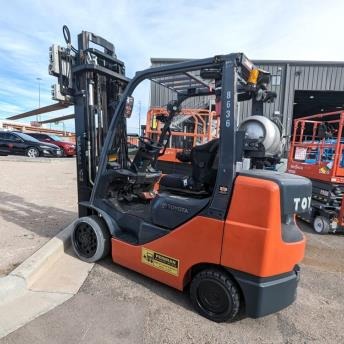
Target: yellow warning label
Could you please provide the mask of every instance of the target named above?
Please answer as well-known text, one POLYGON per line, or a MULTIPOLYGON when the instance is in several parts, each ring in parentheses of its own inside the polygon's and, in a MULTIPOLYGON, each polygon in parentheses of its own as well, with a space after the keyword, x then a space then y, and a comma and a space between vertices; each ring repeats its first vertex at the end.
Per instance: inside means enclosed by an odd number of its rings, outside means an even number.
POLYGON ((142 247, 141 259, 142 263, 146 264, 163 271, 172 275, 177 276, 179 275, 179 260, 148 249, 142 247))

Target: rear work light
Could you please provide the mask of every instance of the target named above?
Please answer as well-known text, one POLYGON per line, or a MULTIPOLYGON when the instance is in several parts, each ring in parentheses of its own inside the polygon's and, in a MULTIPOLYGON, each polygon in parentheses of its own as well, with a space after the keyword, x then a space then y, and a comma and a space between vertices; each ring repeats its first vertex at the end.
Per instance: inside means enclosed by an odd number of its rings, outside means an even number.
POLYGON ((257 69, 252 69, 249 74, 248 80, 247 81, 249 84, 256 85, 258 80, 259 74, 259 70, 257 69))

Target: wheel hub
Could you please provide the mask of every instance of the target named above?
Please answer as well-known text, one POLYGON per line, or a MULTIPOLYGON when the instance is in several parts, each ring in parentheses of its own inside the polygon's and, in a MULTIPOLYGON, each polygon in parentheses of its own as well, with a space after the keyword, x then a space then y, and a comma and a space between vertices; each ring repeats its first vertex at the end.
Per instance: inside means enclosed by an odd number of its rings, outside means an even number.
POLYGON ((198 298, 201 305, 204 308, 209 312, 213 313, 218 314, 222 313, 228 308, 229 304, 228 298, 226 292, 221 284, 220 284, 215 281, 203 281, 199 287, 198 294, 198 298))
POLYGON ((95 233, 92 227, 89 225, 85 223, 80 223, 76 229, 75 228, 74 237, 75 241, 77 250, 78 250, 79 254, 87 258, 89 258, 93 256, 96 252, 97 248, 97 238, 95 233))
POLYGON ((29 157, 35 157, 37 154, 35 150, 34 149, 30 149, 28 153, 29 157))
POLYGON ((315 227, 314 225, 316 232, 321 233, 323 229, 324 225, 322 221, 320 220, 322 219, 316 219, 315 222, 315 227))

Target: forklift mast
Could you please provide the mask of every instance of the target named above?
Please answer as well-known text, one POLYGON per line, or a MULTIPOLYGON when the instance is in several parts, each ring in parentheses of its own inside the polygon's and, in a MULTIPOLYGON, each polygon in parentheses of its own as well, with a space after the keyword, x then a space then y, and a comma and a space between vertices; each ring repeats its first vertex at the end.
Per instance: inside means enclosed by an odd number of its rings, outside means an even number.
MULTIPOLYGON (((263 103, 273 101, 276 95, 267 89, 270 79, 269 73, 257 69, 244 54, 240 53, 220 56, 151 69, 136 73, 136 80, 129 84, 130 79, 125 76, 125 64, 116 57, 114 45, 105 39, 90 32, 82 31, 78 36, 78 45, 76 49, 72 44, 68 27, 63 26, 63 34, 67 45, 66 49, 56 44, 50 47, 50 56, 49 73, 57 78, 57 83, 52 88, 52 98, 63 104, 74 105, 77 159, 77 172, 79 216, 87 216, 87 210, 80 204, 91 200, 103 148, 107 134, 110 130, 109 140, 102 163, 104 167, 113 147, 117 149, 113 156, 119 155, 124 163, 122 167, 126 168, 128 151, 125 118, 120 133, 115 130, 119 125, 116 117, 123 117, 123 110, 117 107, 126 107, 134 89, 142 80, 147 79, 165 86, 168 77, 169 88, 177 92, 177 99, 167 105, 167 111, 171 114, 165 118, 157 144, 163 146, 160 152, 153 160, 152 167, 156 167, 158 157, 165 153, 171 134, 170 128, 173 118, 179 115, 182 102, 191 97, 215 95, 219 105, 220 129, 224 143, 219 150, 221 155, 220 164, 225 164, 224 173, 219 173, 217 196, 212 199, 214 203, 224 204, 222 197, 229 197, 236 171, 236 163, 241 163, 244 156, 250 158, 252 167, 264 166, 268 153, 260 136, 252 138, 246 136, 251 131, 248 127, 255 129, 261 125, 261 133, 269 131, 259 118, 272 122, 263 116, 263 103), (251 121, 242 128, 237 128, 237 102, 251 100, 252 104, 251 121), (118 149, 118 143, 113 142, 116 135, 122 148, 118 149), (197 77, 192 73, 201 72, 197 77), (186 85, 184 91, 180 85, 186 85), (215 80, 213 84, 208 80, 215 80)), ((279 143, 279 133, 269 140, 279 143)), ((131 168, 142 162, 139 155, 131 168)), ((224 206, 220 206, 222 217, 226 211, 224 206)), ((274 153, 268 159, 274 159, 274 153)))
MULTIPOLYGON (((64 26, 63 32, 67 45, 66 49, 55 44, 50 47, 50 56, 49 73, 57 78, 57 84, 52 86, 52 95, 53 99, 66 104, 74 105, 75 113, 75 124, 77 159, 78 203, 89 200, 97 171, 100 155, 109 126, 120 97, 129 81, 125 74, 125 64, 116 57, 114 45, 103 38, 87 31, 82 31, 78 36, 78 44, 77 49, 73 47, 68 27, 64 26)), ((84 208, 79 207, 79 216, 86 215, 84 208)))
MULTIPOLYGON (((219 177, 219 182, 230 187, 223 187, 222 194, 230 192, 235 173, 236 161, 240 162, 243 156, 242 149, 252 161, 252 166, 259 166, 254 160, 265 161, 267 153, 259 138, 244 138, 247 127, 246 123, 244 130, 238 129, 236 115, 238 101, 251 100, 253 118, 263 117, 263 103, 273 101, 276 94, 267 90, 270 76, 267 72, 257 69, 242 53, 219 56, 212 58, 170 66, 154 69, 136 73, 137 79, 131 87, 127 87, 130 79, 125 76, 125 64, 116 57, 114 45, 105 39, 90 32, 82 31, 78 36, 78 45, 76 49, 72 44, 68 26, 63 26, 63 33, 67 46, 51 45, 50 52, 49 73, 57 78, 57 84, 52 86, 52 98, 63 104, 74 105, 77 159, 77 172, 79 216, 87 215, 87 211, 79 204, 90 200, 100 161, 100 157, 111 122, 114 122, 111 135, 112 144, 115 135, 119 136, 116 130, 117 121, 112 121, 121 99, 125 104, 138 83, 145 78, 165 86, 166 77, 158 75, 166 74, 170 84, 169 88, 173 90, 174 74, 182 73, 182 79, 177 77, 177 99, 167 106, 168 113, 172 111, 171 116, 167 116, 157 143, 164 146, 159 156, 165 153, 171 134, 170 126, 174 117, 180 113, 180 106, 184 100, 201 95, 215 95, 219 101, 220 111, 225 114, 219 122, 226 142, 226 153, 222 152, 223 156, 222 162, 226 162, 225 175, 219 177), (179 87, 183 83, 201 86, 193 90, 186 88, 184 94, 179 87), (201 75, 194 77, 192 70, 201 69, 201 75), (204 80, 215 80, 214 85, 206 85, 204 80), (259 78, 259 88, 256 84, 259 78)), ((127 147, 125 127, 121 145, 127 147)), ((108 150, 104 155, 104 164, 110 153, 108 150)), ((257 119, 252 125, 257 128, 257 119)), ((279 136, 272 139, 279 142, 279 136)), ((158 156, 154 160, 155 167, 158 156)), ((126 164, 126 157, 122 157, 126 164)))

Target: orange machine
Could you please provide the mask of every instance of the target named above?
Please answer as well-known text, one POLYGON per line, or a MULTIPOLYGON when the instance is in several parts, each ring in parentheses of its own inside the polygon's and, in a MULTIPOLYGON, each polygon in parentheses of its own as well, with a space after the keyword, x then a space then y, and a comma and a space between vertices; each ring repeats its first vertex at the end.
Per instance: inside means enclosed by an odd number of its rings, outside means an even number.
POLYGON ((307 221, 313 223, 313 227, 316 232, 320 234, 325 234, 331 232, 335 232, 344 228, 344 205, 343 201, 344 187, 344 140, 343 136, 344 112, 340 111, 334 112, 322 113, 296 119, 294 122, 294 127, 293 136, 290 149, 288 163, 288 172, 310 178, 313 186, 312 197, 311 211, 302 217, 307 221))
MULTIPOLYGON (((299 274, 298 264, 304 257, 305 239, 295 222, 295 215, 308 211, 311 197, 311 182, 304 177, 270 171, 253 169, 249 159, 269 154, 270 144, 263 137, 268 119, 259 124, 246 123, 242 130, 238 130, 238 102, 251 101, 255 116, 263 116, 263 102, 272 102, 277 95, 268 90, 270 74, 257 68, 243 53, 235 53, 153 68, 136 73, 132 81, 125 77, 124 63, 117 59, 111 43, 89 32, 82 32, 78 40, 78 48, 52 49, 50 70, 58 79, 59 97, 68 97, 68 101, 75 102, 75 111, 78 153, 77 159, 79 207, 79 219, 75 222, 71 237, 76 255, 86 262, 96 262, 111 253, 113 262, 143 274, 179 290, 189 289, 191 302, 197 312, 209 319, 217 322, 237 320, 240 309, 244 309, 247 316, 260 317, 283 309, 295 300, 299 274), (162 86, 170 97, 165 110, 151 110, 147 134, 139 137, 137 150, 129 152, 127 130, 127 119, 131 114, 133 103, 132 95, 137 86, 147 79, 162 86), (169 148, 180 148, 172 143, 179 137, 191 137, 189 172, 162 174, 157 164, 169 148), (211 112, 183 109, 182 105, 185 100, 202 96, 215 96, 219 117, 211 112), (195 122, 193 132, 172 130, 179 118, 185 119, 185 113, 195 122), (94 138, 95 129, 98 134, 107 133, 105 141, 94 138), (157 114, 162 114, 158 124, 152 125, 157 114), (98 51, 90 42, 102 46, 104 51, 98 51), (264 128, 252 136, 257 128, 264 128)), ((67 44, 71 47, 69 31, 64 28, 67 44)))
MULTIPOLYGON (((181 162, 176 156, 180 152, 190 151, 192 147, 201 144, 203 144, 219 136, 219 127, 220 123, 219 118, 215 111, 211 111, 204 109, 183 109, 181 113, 171 122, 171 136, 165 151, 159 158, 160 161, 171 162, 181 162)), ((147 118, 145 130, 145 135, 153 140, 159 140, 160 134, 164 124, 164 119, 167 119, 168 113, 165 108, 160 108, 156 107, 149 110, 147 114, 147 118)))

